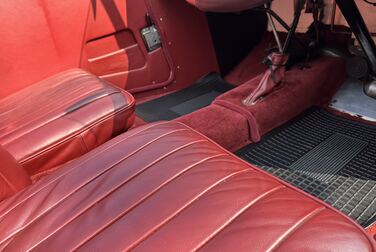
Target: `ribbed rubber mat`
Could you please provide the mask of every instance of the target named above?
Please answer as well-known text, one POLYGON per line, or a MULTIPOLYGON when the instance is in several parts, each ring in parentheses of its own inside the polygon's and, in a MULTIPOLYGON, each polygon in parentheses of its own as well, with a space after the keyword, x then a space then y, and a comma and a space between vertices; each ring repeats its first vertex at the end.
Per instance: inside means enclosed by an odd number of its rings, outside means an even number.
POLYGON ((328 182, 349 162, 354 158, 367 146, 367 142, 361 141, 342 134, 335 133, 330 137, 290 166, 291 169, 299 171, 314 178, 324 182, 328 182))
POLYGON ((240 157, 252 163, 332 205, 364 226, 368 226, 374 221, 376 210, 376 127, 349 120, 333 115, 323 109, 315 108, 308 111, 296 119, 265 136, 260 143, 247 146, 237 153, 240 157))

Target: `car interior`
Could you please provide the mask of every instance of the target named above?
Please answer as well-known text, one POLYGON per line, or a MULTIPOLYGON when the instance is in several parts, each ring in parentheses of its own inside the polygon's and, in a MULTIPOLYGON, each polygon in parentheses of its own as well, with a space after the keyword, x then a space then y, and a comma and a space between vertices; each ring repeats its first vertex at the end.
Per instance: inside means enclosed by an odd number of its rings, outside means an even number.
POLYGON ((371 0, 35 0, 2 0, 0 4, 1 37, 0 64, 2 83, 0 96, 0 251, 306 251, 376 251, 376 2, 371 0))

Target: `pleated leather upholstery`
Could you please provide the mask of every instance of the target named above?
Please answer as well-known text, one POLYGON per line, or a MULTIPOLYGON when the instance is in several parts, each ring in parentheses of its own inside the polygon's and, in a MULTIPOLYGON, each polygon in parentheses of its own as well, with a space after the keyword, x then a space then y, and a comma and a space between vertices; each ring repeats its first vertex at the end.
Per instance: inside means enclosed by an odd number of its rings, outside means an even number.
POLYGON ((134 118, 134 110, 135 100, 130 94, 101 80, 95 76, 79 69, 72 69, 35 84, 0 101, 0 142, 31 175, 56 166, 81 155, 98 146, 116 135, 125 131, 132 125, 134 118))
POLYGON ((77 249, 81 251, 196 251, 374 251, 374 244, 362 228, 335 210, 235 157, 211 141, 181 124, 173 122, 161 122, 137 128, 114 139, 82 157, 64 166, 60 170, 0 204, 0 249, 10 251, 69 251, 77 249))

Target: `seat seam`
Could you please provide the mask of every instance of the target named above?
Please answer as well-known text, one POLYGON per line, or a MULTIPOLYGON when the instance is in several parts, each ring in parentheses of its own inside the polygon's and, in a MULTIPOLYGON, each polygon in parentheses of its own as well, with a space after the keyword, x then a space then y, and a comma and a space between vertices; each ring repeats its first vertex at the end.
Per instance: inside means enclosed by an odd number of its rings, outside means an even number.
MULTIPOLYGON (((41 149, 41 151, 30 154, 29 156, 19 161, 22 164, 24 164, 31 161, 37 157, 49 152, 50 151, 61 146, 68 142, 73 140, 81 134, 98 126, 106 121, 112 117, 115 117, 125 112, 129 112, 132 113, 135 111, 129 111, 129 109, 125 109, 123 110, 115 112, 117 113, 112 113, 91 124, 84 127, 78 130, 67 136, 63 139, 60 139, 54 143, 45 147, 45 148, 41 149)), ((74 122, 77 122, 68 117, 65 118, 74 122)), ((87 148, 88 150, 89 152, 89 148, 87 148)))
MULTIPOLYGON (((124 217, 124 215, 128 213, 141 204, 146 200, 162 189, 169 184, 189 171, 204 163, 214 159, 218 157, 225 156, 228 154, 219 154, 204 159, 191 165, 187 167, 179 173, 176 174, 155 189, 150 193, 144 197, 131 207, 130 209, 116 217, 113 221, 109 223, 101 229, 99 230, 88 239, 77 246, 74 250, 78 249, 86 244, 96 236, 109 227, 115 222, 123 217, 124 217)), ((250 169, 245 169, 248 170, 250 169)))
POLYGON ((81 144, 84 149, 84 150, 86 153, 89 152, 89 149, 82 135, 82 133, 78 135, 81 141, 81 144))
MULTIPOLYGON (((98 174, 95 175, 88 179, 83 183, 75 188, 75 190, 66 195, 62 198, 57 201, 54 205, 49 207, 46 211, 42 213, 37 216, 32 220, 30 220, 28 224, 21 227, 16 230, 0 241, 0 245, 5 241, 16 234, 23 230, 27 227, 33 222, 37 219, 38 219, 43 215, 50 211, 52 209, 56 207, 72 195, 89 183, 96 179, 100 176, 107 172, 120 163, 125 160, 137 153, 146 147, 163 138, 164 137, 177 132, 183 131, 189 129, 179 129, 181 130, 177 130, 170 132, 158 137, 157 138, 142 146, 131 153, 128 156, 121 159, 107 168, 103 170, 98 174)), ((0 220, 1 219, 5 216, 0 216, 0 220)))
POLYGON ((308 223, 310 221, 315 217, 317 216, 327 208, 323 207, 321 207, 317 208, 308 214, 299 221, 296 223, 291 227, 273 244, 270 247, 267 251, 267 252, 274 251, 279 247, 287 240, 298 230, 304 225, 308 223))
POLYGON ((227 155, 225 154, 218 154, 201 160, 200 161, 190 165, 176 174, 156 188, 154 190, 137 202, 126 211, 125 211, 118 216, 117 216, 110 222, 105 225, 100 229, 98 230, 84 241, 83 240, 80 245, 79 243, 74 250, 77 250, 100 233, 106 229, 112 224, 116 221, 118 220, 138 206, 156 193, 172 182, 177 178, 183 175, 187 172, 208 161, 217 157, 227 155))
MULTIPOLYGON (((113 90, 110 89, 106 90, 102 90, 104 91, 101 95, 98 91, 98 94, 90 94, 90 96, 97 95, 96 97, 89 101, 81 105, 76 108, 67 110, 66 113, 66 115, 68 115, 77 111, 98 101, 105 98, 113 96, 119 94, 123 95, 123 93, 119 90, 113 90), (109 92, 106 92, 107 91, 109 92)), ((79 101, 75 103, 78 103, 82 101, 79 101)), ((84 99, 86 98, 88 97, 84 97, 84 99)))
MULTIPOLYGON (((20 134, 20 138, 21 137, 41 128, 48 124, 61 118, 71 113, 69 113, 64 111, 61 113, 56 113, 59 111, 64 110, 62 109, 68 105, 66 104, 62 105, 54 108, 55 109, 51 112, 47 113, 47 115, 50 115, 55 113, 60 114, 56 116, 49 120, 46 121, 48 122, 35 128, 27 131, 22 134, 20 134)), ((22 127, 24 127, 28 126, 33 123, 35 123, 38 119, 39 121, 41 117, 34 120, 28 122, 28 124, 26 124, 19 128, 6 134, 1 136, 1 138, 4 138, 11 134, 11 133, 22 129, 22 127)), ((88 96, 93 90, 89 91, 84 94, 81 94, 77 99, 77 100, 82 99, 86 96, 88 96)), ((20 118, 20 119, 12 123, 14 123, 19 121, 23 121, 26 119, 24 118, 20 118)), ((40 112, 35 112, 35 114, 38 114, 40 112)), ((116 92, 119 93, 120 93, 120 91, 116 92)))
MULTIPOLYGON (((110 113, 109 113, 89 124, 75 131, 62 139, 57 140, 56 143, 46 146, 45 150, 30 154, 29 156, 20 160, 19 162, 22 163, 26 162, 33 158, 50 150, 57 146, 58 146, 69 141, 75 137, 79 134, 96 126, 111 118, 128 111, 132 113, 134 112, 133 105, 134 107, 134 103, 131 103, 119 109, 115 109, 110 113)), ((3 145, 8 145, 29 134, 33 132, 37 131, 46 126, 63 118, 69 119, 70 113, 62 113, 61 115, 56 117, 41 125, 28 131, 23 133, 7 142, 3 143, 3 145)), ((0 137, 2 138, 5 137, 11 133, 11 132, 6 135, 0 137)), ((120 91, 116 94, 122 94, 120 91)), ((91 105, 91 103, 87 105, 91 105)))
MULTIPOLYGON (((116 191, 124 186, 136 177, 138 176, 154 165, 166 158, 179 151, 198 143, 206 141, 207 140, 200 140, 198 141, 192 142, 179 147, 173 150, 161 157, 155 160, 148 164, 142 169, 138 172, 125 180, 119 184, 119 185, 112 189, 104 195, 99 198, 92 203, 75 216, 65 223, 64 224, 64 225, 52 232, 44 239, 38 242, 39 243, 35 245, 30 249, 33 249, 37 247, 47 240, 58 231, 64 228, 69 224, 71 223, 91 209, 92 206, 97 204, 107 198, 116 191)), ((137 202, 133 205, 138 204, 137 202)), ((128 208, 132 208, 132 205, 131 207, 128 208)), ((130 209, 131 210, 126 210, 128 211, 132 210, 130 209)))
MULTIPOLYGON (((39 151, 31 154, 25 158, 22 159, 18 161, 19 163, 24 164, 31 161, 36 158, 47 153, 56 148, 58 148, 63 145, 69 142, 74 140, 75 138, 80 137, 82 138, 82 134, 89 130, 93 129, 112 117, 115 117, 122 114, 122 113, 127 112, 133 113, 135 111, 129 111, 129 109, 125 109, 120 111, 120 110, 115 113, 112 113, 102 118, 101 119, 90 124, 85 126, 69 135, 65 137, 60 139, 54 143, 43 148, 39 151)), ((76 123, 80 123, 79 121, 66 117, 66 119, 72 121, 76 123)), ((85 144, 88 153, 90 151, 89 147, 85 144)))
POLYGON ((10 188, 15 194, 17 191, 18 190, 14 187, 13 183, 10 182, 2 172, 0 172, 0 176, 3 181, 7 184, 8 188, 10 188))
MULTIPOLYGON (((102 154, 119 145, 123 143, 124 141, 134 137, 144 132, 153 128, 167 124, 169 123, 167 122, 162 122, 160 123, 154 124, 143 129, 142 130, 128 136, 127 137, 113 143, 97 153, 96 154, 95 156, 91 156, 90 158, 83 160, 74 166, 77 167, 83 165, 90 161, 97 156, 102 154)), ((46 184, 44 185, 38 190, 31 194, 26 198, 17 204, 13 205, 14 206, 4 213, 0 215, 0 220, 6 215, 10 213, 13 209, 17 207, 35 195, 45 189, 50 185, 75 171, 76 170, 71 168, 66 171, 56 178, 50 181, 46 184)))
POLYGON ((206 189, 204 190, 176 211, 163 221, 147 234, 143 237, 142 237, 133 244, 128 248, 126 249, 133 249, 138 246, 148 238, 159 230, 175 217, 185 210, 191 206, 200 199, 206 194, 221 184, 225 183, 228 180, 238 175, 244 173, 252 171, 248 169, 244 169, 233 173, 226 176, 211 185, 206 189))
POLYGON ((268 197, 274 193, 284 188, 287 188, 283 185, 279 185, 265 192, 254 199, 236 213, 218 229, 203 241, 195 247, 192 251, 197 251, 204 247, 207 244, 230 225, 240 216, 254 206, 260 201, 267 198, 268 197))
POLYGON ((185 127, 193 131, 198 135, 209 140, 209 142, 232 157, 240 161, 242 164, 254 169, 255 172, 271 179, 282 184, 287 188, 296 192, 311 200, 312 201, 322 205, 332 212, 345 218, 347 222, 349 222, 357 228, 357 230, 361 232, 371 244, 375 244, 372 238, 370 238, 366 231, 357 223, 352 219, 346 215, 342 213, 337 209, 332 206, 301 190, 293 186, 280 178, 276 177, 254 165, 252 165, 241 159, 234 154, 225 149, 225 148, 196 130, 180 122, 175 121, 175 123, 185 127))
MULTIPOLYGON (((130 99, 131 104, 135 98, 129 94, 129 93, 114 86, 100 80, 95 76, 87 74, 82 74, 78 77, 76 73, 74 76, 68 79, 64 79, 60 81, 52 87, 56 88, 60 86, 64 85, 64 83, 70 83, 74 82, 76 84, 76 82, 84 82, 82 80, 91 85, 86 85, 84 89, 76 87, 77 85, 72 89, 70 93, 79 94, 73 102, 77 102, 82 99, 92 94, 93 95, 99 92, 106 92, 106 94, 101 93, 103 98, 103 94, 104 95, 120 93, 126 96, 126 100, 130 99), (92 89, 87 90, 87 87, 90 87, 91 86, 95 86, 90 88, 92 89), (97 84, 100 83, 100 85, 97 84)), ((67 106, 68 102, 62 105, 54 108, 54 112, 58 111, 67 106)), ((0 101, 0 105, 7 102, 3 101, 0 101)), ((1 113, 0 112, 0 116, 5 113, 5 111, 1 113)), ((64 95, 68 94, 70 92, 65 92, 64 95)), ((12 103, 18 103, 17 100, 12 103)), ((30 102, 24 105, 30 105, 30 102)), ((73 100, 69 102, 70 104, 73 100)), ((42 85, 43 87, 46 85, 42 85)), ((45 89, 42 91, 46 91, 45 89)))

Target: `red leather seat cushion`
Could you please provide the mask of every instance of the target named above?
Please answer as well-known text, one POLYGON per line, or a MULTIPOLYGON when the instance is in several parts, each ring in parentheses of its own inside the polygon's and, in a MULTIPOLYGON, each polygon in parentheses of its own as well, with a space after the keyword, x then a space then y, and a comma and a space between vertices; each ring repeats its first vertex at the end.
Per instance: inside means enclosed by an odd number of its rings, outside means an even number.
POLYGON ((122 251, 130 249, 137 251, 188 251, 199 249, 214 251, 375 251, 374 243, 362 228, 335 210, 235 157, 217 145, 182 124, 162 122, 137 128, 118 137, 82 157, 67 164, 61 169, 0 204, 0 250, 23 251, 33 249, 40 251, 49 251, 63 248, 67 251, 78 249, 85 251, 122 251))
POLYGON ((0 101, 0 142, 31 175, 56 166, 83 154, 129 128, 134 121, 134 99, 130 94, 102 81, 98 78, 79 69, 74 69, 62 73, 31 86, 0 101))
POLYGON ((263 4, 271 2, 273 0, 185 0, 189 3, 195 6, 201 10, 203 11, 214 12, 235 12, 247 10, 255 8, 260 6, 263 4))
POLYGON ((27 174, 24 170, 10 154, 0 145, 0 164, 1 162, 0 169, 0 201, 1 201, 23 189, 31 184, 31 180, 27 174))

